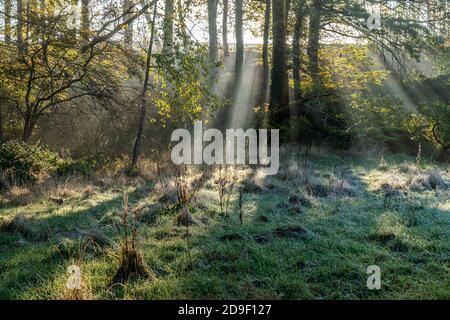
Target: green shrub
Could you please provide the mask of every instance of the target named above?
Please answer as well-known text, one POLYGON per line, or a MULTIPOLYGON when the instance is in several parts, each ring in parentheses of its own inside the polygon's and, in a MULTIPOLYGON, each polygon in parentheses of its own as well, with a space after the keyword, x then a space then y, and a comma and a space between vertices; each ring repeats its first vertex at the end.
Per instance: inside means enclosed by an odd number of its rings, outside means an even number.
POLYGON ((57 154, 38 144, 27 144, 23 142, 15 141, 11 141, 0 145, 0 170, 2 173, 2 184, 5 185, 9 184, 10 185, 14 184, 21 185, 35 182, 41 174, 50 173, 56 164, 59 156, 57 154))
POLYGON ((65 176, 74 174, 85 175, 89 175, 93 171, 95 166, 94 162, 88 160, 82 159, 75 160, 70 158, 68 159, 63 159, 59 160, 55 169, 54 173, 59 176, 65 176))

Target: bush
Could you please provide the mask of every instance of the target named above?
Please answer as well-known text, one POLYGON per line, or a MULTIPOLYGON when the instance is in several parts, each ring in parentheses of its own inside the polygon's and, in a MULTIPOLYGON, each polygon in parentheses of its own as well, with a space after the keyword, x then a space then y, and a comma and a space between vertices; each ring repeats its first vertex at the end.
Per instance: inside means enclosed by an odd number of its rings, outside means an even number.
POLYGON ((45 147, 35 144, 27 144, 23 142, 15 141, 11 141, 0 145, 0 188, 9 187, 16 185, 20 186, 35 183, 39 178, 46 174, 53 174, 59 176, 65 176, 75 174, 84 175, 88 175, 95 169, 95 160, 83 159, 62 158, 56 153, 51 151, 45 147))
POLYGON ((55 169, 55 174, 59 176, 65 176, 75 174, 85 175, 89 175, 94 169, 94 162, 83 159, 75 160, 70 158, 68 159, 63 159, 59 160, 55 169))
POLYGON ((36 182, 39 177, 46 173, 50 173, 56 164, 58 159, 58 155, 44 147, 37 144, 33 145, 17 141, 11 141, 0 145, 0 170, 2 174, 3 181, 0 183, 4 186, 13 185, 22 185, 36 182))

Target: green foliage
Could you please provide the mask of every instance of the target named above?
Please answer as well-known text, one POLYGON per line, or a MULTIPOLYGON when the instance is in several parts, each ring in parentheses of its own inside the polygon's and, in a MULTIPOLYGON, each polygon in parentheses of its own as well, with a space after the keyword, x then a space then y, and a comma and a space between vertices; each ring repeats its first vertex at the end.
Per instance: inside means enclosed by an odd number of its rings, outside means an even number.
POLYGON ((7 181, 6 182, 10 184, 25 184, 34 182, 43 174, 50 172, 56 164, 59 156, 57 154, 38 144, 31 145, 18 141, 11 141, 0 145, 0 169, 5 173, 7 181))
POLYGON ((89 175, 94 171, 95 167, 95 162, 84 159, 79 159, 75 160, 70 158, 68 159, 62 159, 58 161, 55 169, 54 173, 59 176, 66 176, 74 174, 81 175, 89 175))
POLYGON ((75 174, 78 175, 89 175, 98 167, 102 167, 102 161, 98 160, 94 157, 82 159, 62 158, 56 153, 39 144, 29 144, 19 141, 10 141, 0 146, 0 169, 2 173, 2 184, 6 186, 11 185, 21 185, 32 184, 38 181, 42 177, 46 175, 66 176, 75 174))

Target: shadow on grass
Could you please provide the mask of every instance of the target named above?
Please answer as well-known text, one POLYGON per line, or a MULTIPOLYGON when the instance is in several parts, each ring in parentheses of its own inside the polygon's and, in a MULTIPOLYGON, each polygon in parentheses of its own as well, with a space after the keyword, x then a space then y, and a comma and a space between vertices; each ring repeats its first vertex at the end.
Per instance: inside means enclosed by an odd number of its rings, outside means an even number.
MULTIPOLYGON (((49 216, 35 219, 43 226, 48 226, 51 230, 50 236, 47 241, 35 242, 27 242, 18 234, 0 233, 0 252, 2 252, 0 262, 0 299, 18 299, 24 292, 39 291, 43 282, 51 281, 55 279, 56 274, 61 272, 65 273, 69 262, 76 257, 66 257, 62 255, 55 248, 58 235, 85 229, 99 229, 99 220, 109 211, 113 208, 122 208, 123 200, 123 194, 99 203, 92 207, 75 212, 66 211, 64 215, 57 214, 51 215, 53 211, 57 211, 57 207, 48 210, 49 216)), ((130 205, 148 196, 149 186, 145 185, 128 194, 130 205)), ((110 237, 118 236, 110 233, 110 237)))

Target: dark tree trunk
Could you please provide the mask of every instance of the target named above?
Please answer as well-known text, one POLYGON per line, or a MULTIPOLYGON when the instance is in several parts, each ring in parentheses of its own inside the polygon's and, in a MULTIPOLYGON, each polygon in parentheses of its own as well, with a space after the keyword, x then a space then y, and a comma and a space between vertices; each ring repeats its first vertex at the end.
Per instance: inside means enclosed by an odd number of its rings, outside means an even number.
POLYGON ((23 132, 23 140, 25 143, 29 143, 31 139, 33 131, 35 127, 36 119, 34 119, 31 115, 27 115, 25 118, 23 132))
POLYGON ((242 74, 242 70, 244 57, 244 51, 243 28, 243 0, 236 0, 235 5, 236 17, 235 15, 236 43, 236 65, 235 69, 236 75, 236 82, 239 82, 242 74))
POLYGON ((141 111, 136 139, 133 151, 133 155, 131 169, 137 168, 136 167, 142 147, 143 134, 145 125, 145 121, 147 109, 147 94, 149 82, 149 73, 151 66, 151 59, 152 55, 154 38, 155 30, 155 23, 157 12, 157 5, 158 1, 154 0, 154 7, 152 23, 150 41, 147 56, 145 74, 143 89, 141 97, 141 111))
POLYGON ((223 9, 222 38, 224 56, 228 56, 229 54, 228 35, 228 16, 229 4, 229 0, 223 0, 223 9))
POLYGON ((286 0, 273 1, 272 17, 273 21, 273 61, 271 78, 270 99, 270 125, 274 128, 280 128, 280 138, 284 140, 287 138, 287 131, 289 127, 289 110, 288 87, 288 80, 286 60, 286 0))
POLYGON ((297 105, 300 102, 302 94, 301 93, 301 85, 300 81, 301 79, 300 75, 301 63, 301 46, 300 42, 303 35, 303 31, 305 14, 305 0, 298 0, 298 3, 295 9, 295 22, 293 38, 292 54, 293 58, 293 69, 294 91, 294 98, 297 105))
POLYGON ((173 24, 174 16, 174 0, 165 0, 165 9, 163 27, 163 52, 166 54, 171 53, 173 48, 174 34, 174 22, 173 24))
POLYGON ((4 98, 0 97, 0 145, 3 141, 4 143, 4 135, 3 118, 3 99, 4 98))
POLYGON ((10 44, 11 42, 11 0, 5 0, 4 8, 5 12, 4 25, 4 32, 5 42, 6 44, 10 44))
POLYGON ((271 0, 265 0, 265 14, 264 23, 263 46, 263 51, 262 55, 263 63, 263 78, 262 82, 261 95, 260 104, 265 104, 267 101, 267 92, 269 77, 269 38, 270 26, 271 4, 271 0))
POLYGON ((320 26, 321 4, 321 0, 312 0, 310 11, 308 43, 308 47, 307 52, 309 59, 309 70, 313 81, 314 89, 316 90, 320 90, 321 84, 319 72, 319 54, 320 26))
MULTIPOLYGON (((125 30, 124 38, 124 42, 126 47, 131 48, 133 44, 133 23, 129 23, 125 30)), ((131 0, 124 0, 123 3, 123 13, 128 12, 123 17, 123 21, 126 21, 130 19, 131 15, 130 11, 133 4, 132 4, 131 0)))

